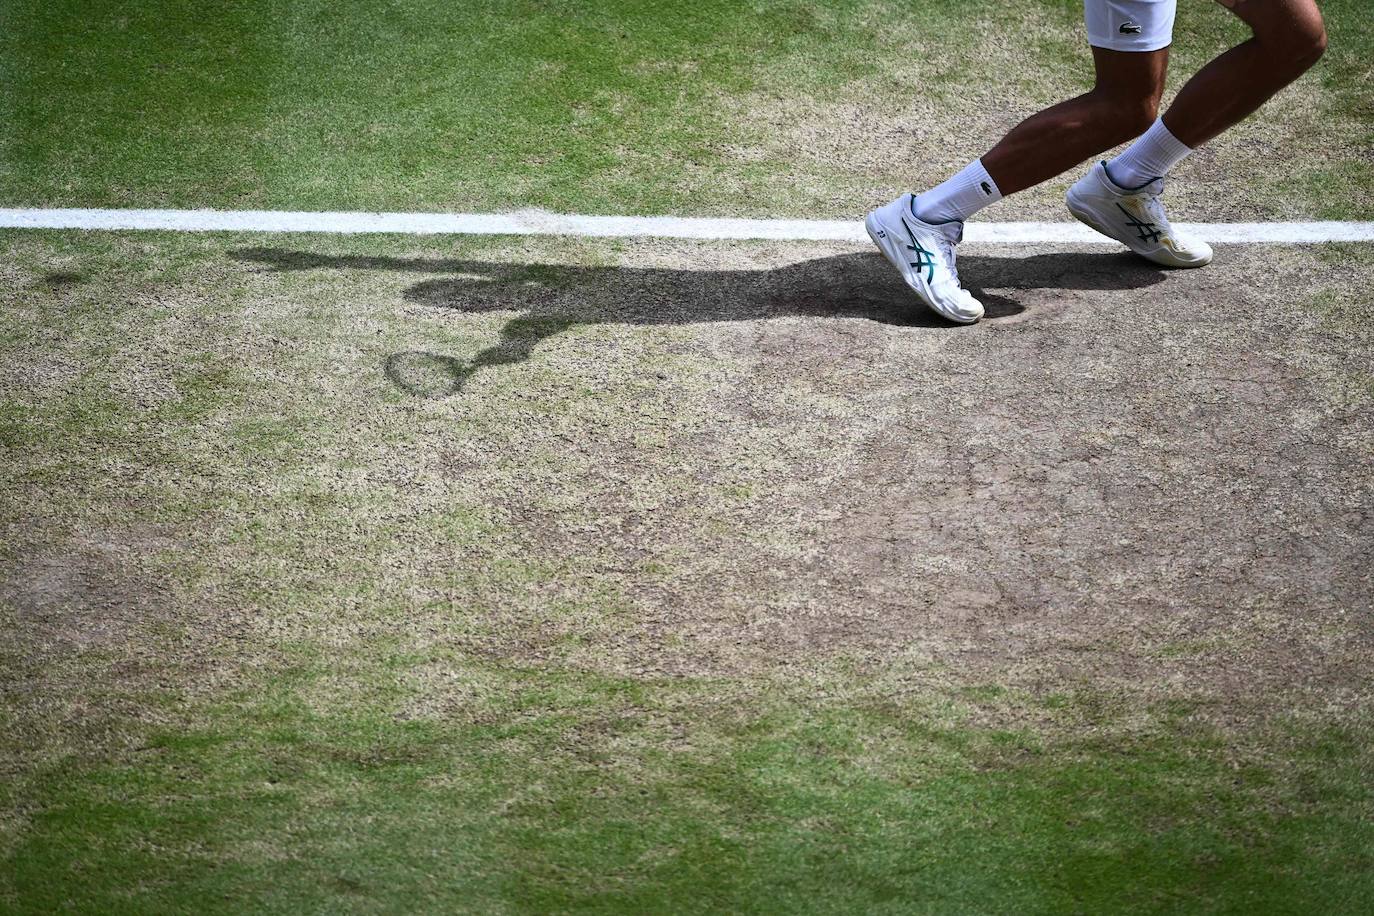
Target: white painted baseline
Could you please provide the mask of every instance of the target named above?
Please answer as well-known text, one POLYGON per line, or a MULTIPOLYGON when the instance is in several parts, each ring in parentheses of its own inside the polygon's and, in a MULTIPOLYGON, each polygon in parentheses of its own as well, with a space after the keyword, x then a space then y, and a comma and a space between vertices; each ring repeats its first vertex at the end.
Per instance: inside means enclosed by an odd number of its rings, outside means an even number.
MULTIPOLYGON (((813 220, 565 215, 539 210, 525 210, 499 214, 184 210, 0 208, 0 228, 44 229, 347 233, 498 235, 559 235, 589 237, 650 237, 717 240, 769 239, 856 242, 868 241, 859 220, 813 220)), ((1300 244, 1374 241, 1374 222, 1325 222, 1179 223, 1177 227, 1215 244, 1300 244)), ((965 233, 967 243, 993 245, 1071 244, 1117 244, 1086 227, 1072 222, 984 222, 970 222, 965 233)))

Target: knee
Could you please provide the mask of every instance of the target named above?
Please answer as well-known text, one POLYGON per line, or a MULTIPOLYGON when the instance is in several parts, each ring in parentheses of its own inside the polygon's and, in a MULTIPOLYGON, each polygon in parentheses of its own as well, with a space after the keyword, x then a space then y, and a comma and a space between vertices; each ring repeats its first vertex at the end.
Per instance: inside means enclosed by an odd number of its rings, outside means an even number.
POLYGON ((1316 64, 1325 53, 1328 43, 1328 38, 1324 25, 1319 19, 1311 28, 1304 30, 1296 41, 1293 50, 1295 62, 1304 71, 1316 64))
POLYGON ((1284 27, 1265 34, 1256 33, 1256 38, 1269 50, 1274 67, 1293 77, 1305 72, 1320 60, 1327 47, 1327 35, 1321 15, 1314 7, 1310 14, 1284 24, 1284 27))

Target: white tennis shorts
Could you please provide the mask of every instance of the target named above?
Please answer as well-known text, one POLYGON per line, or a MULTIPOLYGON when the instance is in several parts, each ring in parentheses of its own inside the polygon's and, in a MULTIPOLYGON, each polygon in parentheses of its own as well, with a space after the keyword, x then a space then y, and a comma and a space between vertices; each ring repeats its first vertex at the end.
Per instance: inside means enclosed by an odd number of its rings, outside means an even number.
POLYGON ((1154 51, 1171 45, 1176 0, 1084 0, 1085 19, 1090 44, 1095 47, 1119 51, 1138 52, 1154 51))

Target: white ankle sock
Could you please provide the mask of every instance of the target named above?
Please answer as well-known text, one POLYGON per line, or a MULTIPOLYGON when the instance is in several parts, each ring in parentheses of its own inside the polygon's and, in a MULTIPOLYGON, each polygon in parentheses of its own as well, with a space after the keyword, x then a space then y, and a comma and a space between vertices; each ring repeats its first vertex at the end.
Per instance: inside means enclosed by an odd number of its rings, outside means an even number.
POLYGON ((960 172, 935 188, 912 198, 912 213, 923 222, 934 223, 965 220, 982 208, 1002 199, 1002 194, 980 161, 976 160, 960 172))
POLYGON ((1170 169, 1193 151, 1177 139, 1167 128, 1161 119, 1157 119, 1151 127, 1119 156, 1107 163, 1108 175, 1115 184, 1124 189, 1133 189, 1141 186, 1156 178, 1165 176, 1170 169))

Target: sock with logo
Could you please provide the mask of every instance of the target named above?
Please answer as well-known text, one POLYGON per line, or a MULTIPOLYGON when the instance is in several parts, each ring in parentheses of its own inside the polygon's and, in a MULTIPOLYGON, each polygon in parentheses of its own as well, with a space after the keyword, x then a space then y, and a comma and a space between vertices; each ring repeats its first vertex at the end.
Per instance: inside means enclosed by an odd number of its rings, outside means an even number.
POLYGON ((1165 174, 1193 151, 1172 134, 1160 118, 1119 156, 1107 163, 1107 172, 1113 183, 1124 189, 1135 189, 1165 174))
POLYGON ((1002 199, 1002 195, 994 181, 983 166, 980 160, 976 160, 956 175, 929 191, 913 197, 911 207, 914 215, 923 222, 935 224, 952 221, 963 221, 981 209, 1002 199))

